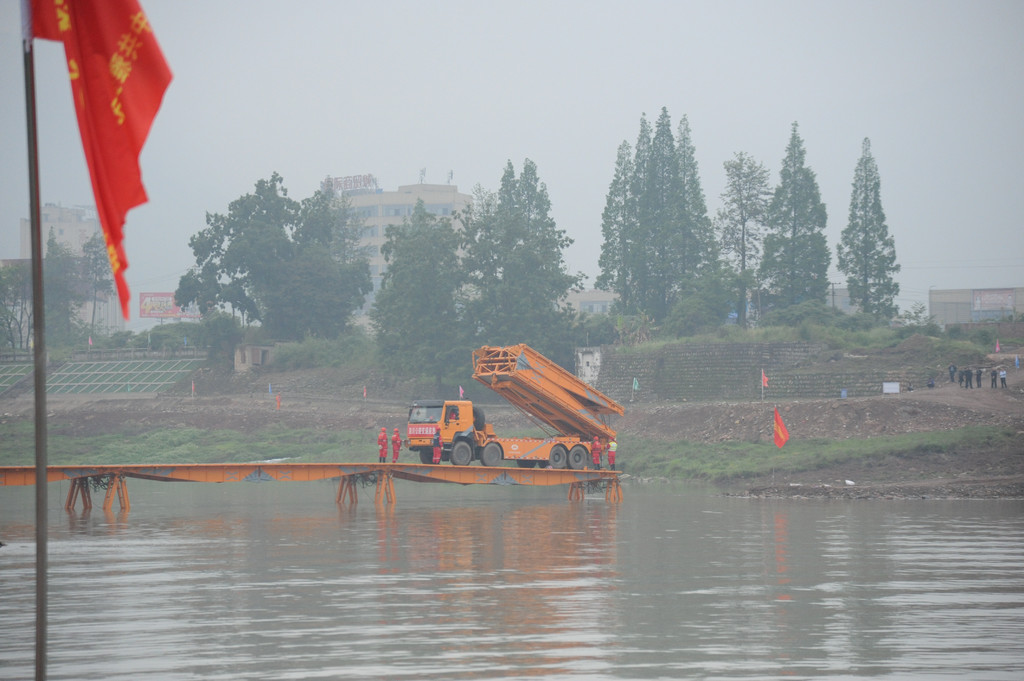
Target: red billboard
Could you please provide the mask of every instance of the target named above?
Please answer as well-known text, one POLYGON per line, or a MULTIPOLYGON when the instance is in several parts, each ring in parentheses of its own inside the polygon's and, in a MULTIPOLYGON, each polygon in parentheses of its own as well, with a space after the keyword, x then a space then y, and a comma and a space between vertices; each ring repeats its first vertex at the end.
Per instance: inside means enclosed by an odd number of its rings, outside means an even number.
POLYGON ((144 292, 139 294, 140 300, 140 318, 199 319, 201 316, 197 307, 193 305, 182 308, 176 304, 173 293, 165 292, 144 292))

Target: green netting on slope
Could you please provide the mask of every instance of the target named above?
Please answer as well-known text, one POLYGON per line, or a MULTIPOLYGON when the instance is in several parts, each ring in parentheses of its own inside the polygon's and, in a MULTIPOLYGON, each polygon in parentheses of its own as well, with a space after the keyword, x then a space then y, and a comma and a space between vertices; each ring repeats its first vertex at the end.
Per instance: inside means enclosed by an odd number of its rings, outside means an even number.
POLYGON ((143 360, 100 362, 69 362, 50 374, 47 383, 47 394, 92 394, 148 392, 156 392, 166 389, 185 378, 202 364, 201 359, 182 359, 178 360, 143 360))

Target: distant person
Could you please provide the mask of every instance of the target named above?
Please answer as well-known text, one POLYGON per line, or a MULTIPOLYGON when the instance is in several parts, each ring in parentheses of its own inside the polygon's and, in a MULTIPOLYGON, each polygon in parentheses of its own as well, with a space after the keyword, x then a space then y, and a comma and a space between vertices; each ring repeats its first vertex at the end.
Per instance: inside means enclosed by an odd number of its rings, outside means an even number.
POLYGON ((1000 369, 999 374, 1000 381, 1001 385, 1001 388, 1007 388, 1006 378, 1007 374, 1006 370, 1005 369, 1000 369))
POLYGON ((614 438, 609 441, 608 446, 608 461, 610 470, 616 470, 617 441, 614 438))
POLYGON ((594 468, 597 470, 601 470, 601 464, 602 446, 598 437, 594 437, 591 446, 592 463, 594 468))
POLYGON ((991 388, 996 389, 997 387, 997 379, 998 373, 996 368, 992 368, 990 373, 991 381, 991 388))
POLYGON ((388 439, 385 426, 380 428, 377 440, 379 451, 379 463, 385 463, 387 456, 388 439))
POLYGON ((979 367, 976 371, 975 380, 977 389, 981 389, 982 382, 983 370, 979 367))
POLYGON ((969 367, 965 371, 965 387, 968 389, 973 389, 973 378, 974 372, 969 367))
POLYGON ((440 426, 436 426, 432 441, 433 453, 432 463, 436 465, 441 463, 441 459, 442 448, 441 431, 440 426))
POLYGON ((958 369, 958 385, 961 387, 965 387, 965 372, 963 368, 958 369))
POLYGON ((930 377, 927 383, 927 388, 931 389, 935 388, 935 381, 934 377, 930 377))
POLYGON ((955 382, 955 376, 957 369, 956 365, 954 364, 950 364, 949 369, 950 382, 955 382))
POLYGON ((392 463, 397 463, 402 443, 402 439, 398 428, 395 428, 391 439, 393 455, 392 463))

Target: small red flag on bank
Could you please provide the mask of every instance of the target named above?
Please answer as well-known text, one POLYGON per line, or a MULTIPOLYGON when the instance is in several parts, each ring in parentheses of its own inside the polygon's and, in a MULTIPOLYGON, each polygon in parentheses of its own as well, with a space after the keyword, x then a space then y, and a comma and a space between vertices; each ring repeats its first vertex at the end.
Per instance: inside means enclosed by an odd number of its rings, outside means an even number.
POLYGON ((774 413, 774 441, 777 447, 781 448, 785 445, 789 438, 789 434, 776 406, 774 413))
POLYGON ((768 387, 768 379, 765 373, 762 368, 762 387, 768 387))
POLYGON ((145 15, 136 0, 31 0, 32 36, 64 43, 74 103, 93 191, 124 318, 129 319, 129 290, 123 274, 128 265, 123 246, 123 228, 127 211, 147 201, 138 160, 144 143, 171 78, 171 74, 145 15))

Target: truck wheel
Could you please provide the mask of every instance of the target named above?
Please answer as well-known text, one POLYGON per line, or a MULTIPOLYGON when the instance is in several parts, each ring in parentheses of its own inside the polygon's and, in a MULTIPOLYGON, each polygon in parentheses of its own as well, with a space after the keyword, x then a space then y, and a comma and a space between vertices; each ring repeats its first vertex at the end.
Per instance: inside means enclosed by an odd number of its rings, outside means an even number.
POLYGON ((460 440, 453 445, 450 455, 450 460, 452 465, 465 466, 471 463, 473 455, 473 449, 471 445, 464 440, 460 440))
POLYGON ((489 442, 482 449, 480 457, 481 465, 491 467, 500 465, 503 458, 503 452, 501 446, 495 442, 489 442))
POLYGON ((576 470, 581 470, 585 468, 587 461, 590 457, 589 452, 583 445, 574 445, 570 451, 569 450, 568 461, 569 468, 576 470))
POLYGON ((567 451, 565 447, 559 444, 552 447, 549 456, 549 461, 552 468, 561 469, 565 469, 567 462, 567 451))
POLYGON ((423 464, 432 464, 433 460, 433 456, 432 451, 425 449, 418 450, 419 454, 420 462, 423 464))
POLYGON ((472 410, 473 414, 473 418, 474 428, 479 431, 483 431, 485 429, 486 421, 483 409, 476 406, 474 406, 472 410))

